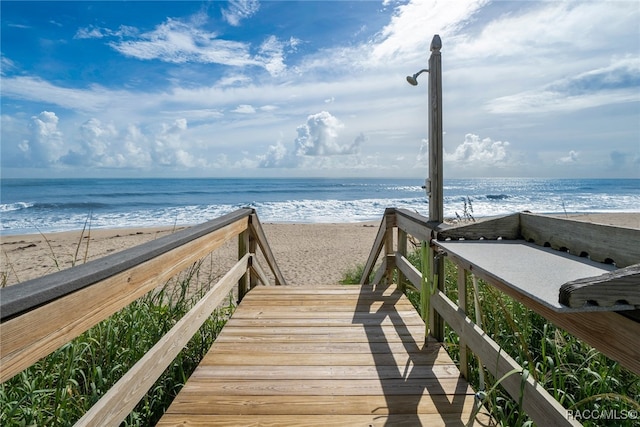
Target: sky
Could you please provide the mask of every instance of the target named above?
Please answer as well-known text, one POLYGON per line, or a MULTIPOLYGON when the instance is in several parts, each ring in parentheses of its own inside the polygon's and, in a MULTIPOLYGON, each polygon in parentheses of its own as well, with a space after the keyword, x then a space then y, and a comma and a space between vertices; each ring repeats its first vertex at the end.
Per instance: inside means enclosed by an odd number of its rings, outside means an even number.
POLYGON ((406 76, 428 67, 431 40, 436 33, 442 38, 444 177, 640 178, 640 1, 506 1, 468 0, 300 1, 42 1, 1 1, 1 177, 427 177, 428 143, 428 74, 419 75, 417 87, 407 84, 406 76))

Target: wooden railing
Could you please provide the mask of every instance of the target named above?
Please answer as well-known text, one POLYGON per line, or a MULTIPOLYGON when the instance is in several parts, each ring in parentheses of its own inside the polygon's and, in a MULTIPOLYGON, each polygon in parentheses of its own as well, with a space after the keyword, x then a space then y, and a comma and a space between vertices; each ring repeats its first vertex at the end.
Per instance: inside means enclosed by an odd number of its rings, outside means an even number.
MULTIPOLYGON (((467 315, 467 276, 472 273, 608 356, 635 373, 640 375, 640 346, 629 344, 637 341, 640 331, 640 322, 636 319, 639 307, 640 267, 632 264, 640 262, 640 231, 578 222, 525 213, 518 213, 493 220, 455 227, 427 221, 425 217, 409 211, 390 208, 386 210, 363 273, 361 284, 368 284, 377 264, 377 270, 371 282, 392 281, 395 273, 399 288, 408 287, 420 293, 420 310, 426 325, 426 333, 443 342, 445 321, 460 337, 461 375, 468 377, 467 348, 476 355, 495 378, 505 377, 501 384, 516 401, 522 402, 522 408, 537 425, 580 425, 567 417, 567 411, 467 315), (468 255, 460 254, 445 243, 461 239, 519 243, 534 255, 552 256, 581 268, 584 258, 603 263, 600 267, 606 270, 618 267, 616 271, 582 281, 598 286, 602 283, 609 283, 609 293, 616 291, 623 294, 611 298, 623 311, 612 311, 617 307, 566 307, 556 301, 547 302, 515 286, 497 270, 517 270, 533 259, 514 259, 505 267, 506 259, 495 259, 495 268, 483 266, 468 255), (443 280, 445 255, 458 266, 458 303, 453 302, 444 292, 443 280), (421 241, 422 272, 417 269, 406 259, 408 234, 421 241)), ((545 274, 530 278, 533 285, 544 286, 545 274)), ((486 245, 490 260, 492 246, 486 245)))
POLYGON ((277 285, 284 285, 285 281, 276 263, 255 211, 245 208, 200 225, 188 228, 136 247, 66 270, 6 288, 0 289, 0 382, 6 381, 108 317, 220 247, 230 239, 238 238, 238 261, 194 306, 191 310, 78 421, 77 425, 117 425, 121 423, 205 321, 237 284, 239 298, 260 282, 267 285, 270 279, 257 261, 258 248, 277 285))

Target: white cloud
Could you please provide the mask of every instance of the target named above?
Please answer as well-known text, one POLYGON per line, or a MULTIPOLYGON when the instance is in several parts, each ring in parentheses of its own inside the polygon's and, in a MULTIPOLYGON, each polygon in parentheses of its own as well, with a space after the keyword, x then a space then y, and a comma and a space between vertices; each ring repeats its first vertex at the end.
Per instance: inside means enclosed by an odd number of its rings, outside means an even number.
POLYGON ((579 153, 573 150, 571 150, 567 156, 562 157, 558 159, 557 163, 566 165, 567 164, 572 164, 578 162, 579 153))
POLYGON ((30 139, 22 142, 20 147, 37 166, 47 166, 56 162, 58 158, 64 149, 64 141, 62 132, 58 128, 59 119, 54 112, 44 111, 36 116, 32 116, 29 128, 31 132, 30 139))
POLYGON ((640 9, 635 1, 597 2, 518 2, 518 8, 505 13, 485 23, 479 33, 467 34, 460 38, 453 55, 457 58, 482 58, 495 60, 500 58, 511 57, 521 58, 526 61, 542 59, 546 56, 551 59, 563 54, 573 56, 579 52, 588 52, 593 53, 604 48, 609 49, 612 40, 616 43, 624 43, 620 38, 620 34, 637 35, 637 23, 640 16, 640 9))
POLYGON ((232 112, 244 114, 254 114, 256 111, 254 107, 250 105, 244 104, 240 104, 236 109, 232 110, 232 112))
POLYGON ((344 126, 338 119, 325 111, 309 116, 306 123, 297 128, 298 136, 295 141, 295 152, 296 156, 324 156, 350 154, 357 154, 364 137, 360 136, 351 145, 341 145, 338 141, 338 135, 340 131, 344 126))
POLYGON ((109 43, 111 47, 124 55, 144 60, 157 59, 172 63, 185 63, 189 62, 210 63, 239 66, 250 65, 258 65, 258 62, 252 59, 249 54, 249 45, 245 43, 221 39, 217 39, 217 34, 201 30, 190 23, 186 23, 179 20, 168 18, 165 22, 159 25, 153 30, 142 34, 137 38, 133 40, 113 42, 109 43))
MULTIPOLYGON (((270 35, 255 49, 257 53, 253 56, 251 43, 223 39, 216 33, 201 29, 205 20, 201 14, 197 14, 187 22, 177 19, 169 18, 163 23, 156 26, 153 30, 140 34, 129 27, 115 31, 93 27, 79 30, 75 37, 80 38, 89 38, 118 37, 117 41, 107 43, 114 49, 124 55, 142 60, 156 60, 177 64, 193 63, 218 64, 234 67, 259 66, 263 68, 273 76, 281 75, 287 68, 285 61, 285 52, 287 48, 294 50, 301 41, 292 37, 287 41, 279 40, 275 35, 270 35)), ((246 76, 231 76, 222 81, 221 85, 230 85, 248 81, 246 76)))
POLYGON ((467 134, 463 143, 457 146, 453 153, 444 152, 444 161, 467 164, 476 164, 482 166, 496 166, 504 164, 509 155, 508 150, 509 142, 505 141, 493 141, 489 138, 480 139, 479 135, 467 134))
POLYGON ((285 44, 277 39, 275 36, 271 35, 261 44, 258 55, 255 57, 263 63, 266 70, 273 76, 277 76, 286 70, 286 66, 284 62, 284 50, 285 44))
POLYGON ((79 28, 74 36, 75 39, 99 39, 107 37, 123 37, 127 36, 131 37, 136 35, 138 31, 135 27, 121 25, 118 30, 113 30, 106 28, 102 28, 91 25, 87 27, 79 28))
POLYGON ((260 5, 257 0, 230 0, 227 7, 221 11, 223 17, 231 26, 238 26, 241 20, 249 18, 258 12, 260 5))
POLYGON ((459 2, 443 0, 434 1, 414 1, 398 6, 390 22, 379 34, 379 39, 373 46, 372 57, 378 61, 386 61, 399 57, 407 61, 423 59, 428 54, 431 41, 434 34, 438 34, 444 38, 455 35, 489 0, 479 0, 459 2))
POLYGON ((493 99, 485 105, 489 112, 499 114, 572 111, 581 109, 626 102, 640 102, 640 58, 628 56, 614 60, 610 65, 580 73, 574 76, 565 77, 539 88, 493 99))
POLYGON ((297 131, 298 135, 294 142, 293 150, 288 150, 281 141, 274 145, 270 145, 266 153, 258 157, 260 167, 264 168, 285 167, 300 167, 318 169, 330 168, 342 164, 356 166, 358 162, 357 158, 360 153, 361 146, 366 142, 366 136, 361 132, 351 144, 340 144, 339 135, 344 126, 338 119, 326 111, 315 114, 309 115, 305 124, 298 126, 297 131), (347 163, 335 158, 343 156, 349 157, 347 163))

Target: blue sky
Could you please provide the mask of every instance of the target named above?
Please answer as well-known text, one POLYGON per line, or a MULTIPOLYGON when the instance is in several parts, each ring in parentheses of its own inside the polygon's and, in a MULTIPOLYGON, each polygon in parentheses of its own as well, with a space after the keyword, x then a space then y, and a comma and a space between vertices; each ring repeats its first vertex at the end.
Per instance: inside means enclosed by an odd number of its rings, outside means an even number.
POLYGON ((634 1, 318 1, 278 1, 182 2, 170 1, 41 2, 1 1, 1 164, 3 177, 256 176, 336 176, 425 177, 427 172, 427 74, 420 76, 417 88, 409 85, 404 78, 427 66, 431 39, 435 33, 442 37, 445 178, 466 177, 640 177, 640 2, 634 1))

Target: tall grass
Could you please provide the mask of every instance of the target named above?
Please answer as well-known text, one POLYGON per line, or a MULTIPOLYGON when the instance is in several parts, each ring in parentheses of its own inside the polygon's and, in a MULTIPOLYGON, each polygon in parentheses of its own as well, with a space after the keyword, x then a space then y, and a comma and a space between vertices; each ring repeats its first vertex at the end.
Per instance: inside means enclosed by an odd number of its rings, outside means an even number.
MULTIPOLYGON (((577 338, 550 323, 544 318, 480 280, 479 285, 480 308, 483 329, 562 405, 574 414, 578 411, 588 411, 589 419, 578 419, 586 426, 639 426, 640 421, 637 417, 640 409, 640 377, 620 365, 577 338)), ((528 426, 534 424, 521 410, 519 401, 512 398, 499 384, 499 379, 494 378, 485 370, 485 390, 480 394, 484 399, 484 404, 498 423, 504 426, 528 426)), ((447 260, 445 264, 445 292, 452 301, 458 300, 456 266, 447 260)), ((460 364, 459 336, 446 324, 444 345, 454 361, 460 364)), ((474 355, 469 355, 469 380, 476 391, 480 389, 480 366, 474 355)), ((408 289, 406 293, 416 309, 420 310, 420 295, 408 289)), ((419 251, 409 253, 408 258, 416 268, 421 269, 419 251)), ((467 301, 473 301, 473 287, 469 276, 467 301)), ((475 310, 473 304, 468 304, 467 315, 474 320, 475 310)), ((362 269, 354 269, 351 273, 350 282, 360 282, 353 274, 362 269)))
MULTIPOLYGON (((208 277, 200 277, 200 262, 160 288, 146 295, 94 327, 23 372, 0 386, 0 426, 63 426, 72 425, 178 321, 210 288, 212 280, 208 277)), ((231 295, 228 302, 209 317, 183 350, 135 408, 122 425, 143 426, 155 424, 206 353, 235 307, 231 295)))

